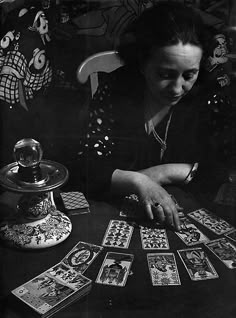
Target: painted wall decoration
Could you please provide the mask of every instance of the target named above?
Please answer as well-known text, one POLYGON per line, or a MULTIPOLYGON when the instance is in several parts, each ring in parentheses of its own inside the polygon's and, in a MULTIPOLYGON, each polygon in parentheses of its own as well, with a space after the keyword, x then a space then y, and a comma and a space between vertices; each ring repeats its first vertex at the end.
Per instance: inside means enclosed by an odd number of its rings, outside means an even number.
MULTIPOLYGON (((113 47, 122 31, 140 15, 142 11, 159 1, 157 0, 117 0, 103 1, 92 1, 92 3, 96 3, 96 7, 91 9, 84 13, 73 18, 73 22, 78 27, 77 34, 80 35, 85 35, 89 37, 99 37, 101 41, 106 41, 108 46, 113 47)), ((230 2, 226 0, 213 1, 211 0, 177 0, 175 1, 183 2, 188 5, 194 7, 200 14, 206 24, 211 26, 218 30, 224 27, 228 23, 230 12, 230 2)))
POLYGON ((6 102, 11 106, 18 103, 28 111, 27 100, 33 98, 35 93, 41 89, 47 87, 50 83, 52 79, 52 70, 46 52, 47 43, 50 39, 48 33, 48 22, 43 11, 33 8, 28 9, 23 8, 19 11, 17 23, 14 28, 8 31, 2 38, 0 42, 0 99, 6 102))

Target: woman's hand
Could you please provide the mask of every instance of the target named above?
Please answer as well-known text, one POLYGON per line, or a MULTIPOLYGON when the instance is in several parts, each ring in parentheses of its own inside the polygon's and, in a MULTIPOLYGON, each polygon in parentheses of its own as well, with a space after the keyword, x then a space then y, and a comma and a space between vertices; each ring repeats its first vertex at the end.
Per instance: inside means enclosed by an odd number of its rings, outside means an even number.
POLYGON ((161 223, 166 223, 166 224, 175 228, 175 230, 180 230, 180 222, 178 214, 178 211, 182 211, 182 208, 178 206, 171 197, 171 196, 158 182, 153 180, 148 176, 140 172, 128 171, 116 169, 112 176, 112 191, 121 195, 126 195, 132 193, 137 194, 140 202, 144 208, 146 212, 148 217, 153 220, 154 219, 161 223))
POLYGON ((178 212, 182 210, 172 199, 170 195, 163 187, 146 176, 142 176, 137 185, 137 193, 139 197, 140 202, 143 206, 147 214, 150 219, 155 219, 161 223, 165 223, 170 226, 176 229, 177 231, 180 230, 180 222, 178 212))

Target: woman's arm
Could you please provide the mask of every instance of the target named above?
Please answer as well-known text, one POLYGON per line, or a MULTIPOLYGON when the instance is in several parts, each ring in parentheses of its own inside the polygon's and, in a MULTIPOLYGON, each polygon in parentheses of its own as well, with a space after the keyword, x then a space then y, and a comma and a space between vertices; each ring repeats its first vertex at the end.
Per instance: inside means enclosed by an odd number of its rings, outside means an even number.
POLYGON ((155 182, 156 182, 161 185, 164 185, 176 183, 182 183, 187 181, 187 179, 193 168, 196 170, 197 166, 193 167, 193 164, 183 163, 171 163, 169 164, 164 164, 151 167, 140 171, 140 173, 141 173, 147 176, 155 182))

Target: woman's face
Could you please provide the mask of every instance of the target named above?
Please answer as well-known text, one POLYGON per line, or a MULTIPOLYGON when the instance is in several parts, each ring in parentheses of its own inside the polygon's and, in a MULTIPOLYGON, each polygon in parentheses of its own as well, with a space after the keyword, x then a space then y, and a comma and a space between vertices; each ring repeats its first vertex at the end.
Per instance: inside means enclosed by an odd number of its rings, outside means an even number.
POLYGON ((182 44, 181 42, 178 44, 154 49, 148 60, 144 65, 142 69, 142 72, 145 78, 147 87, 147 93, 151 99, 157 102, 161 106, 173 106, 178 103, 181 98, 188 93, 197 79, 199 71, 200 63, 202 56, 202 50, 200 47, 190 44, 182 44))

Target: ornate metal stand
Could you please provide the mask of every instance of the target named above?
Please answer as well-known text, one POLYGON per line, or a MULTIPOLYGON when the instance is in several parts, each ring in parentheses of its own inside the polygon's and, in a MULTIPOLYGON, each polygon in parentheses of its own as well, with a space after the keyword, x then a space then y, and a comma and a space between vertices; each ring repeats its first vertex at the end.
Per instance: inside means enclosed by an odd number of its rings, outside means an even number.
POLYGON ((5 189, 22 194, 19 200, 14 217, 4 221, 0 225, 0 237, 8 243, 21 248, 34 249, 50 247, 60 243, 66 239, 71 234, 72 226, 70 219, 64 214, 57 210, 53 197, 53 190, 63 185, 68 180, 68 171, 64 166, 56 162, 46 160, 42 160, 42 150, 40 144, 36 141, 32 139, 22 139, 15 144, 14 151, 16 162, 10 164, 4 167, 0 171, 0 183, 5 189))

